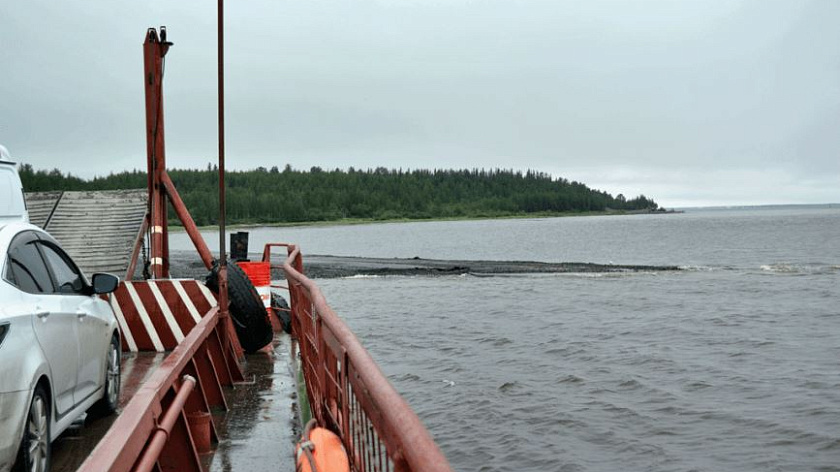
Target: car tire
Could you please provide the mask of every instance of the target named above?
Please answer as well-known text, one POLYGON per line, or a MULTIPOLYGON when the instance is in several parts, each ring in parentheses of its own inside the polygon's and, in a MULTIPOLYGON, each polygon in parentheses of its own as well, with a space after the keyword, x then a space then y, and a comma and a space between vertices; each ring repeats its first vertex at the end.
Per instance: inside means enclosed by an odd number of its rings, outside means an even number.
POLYGON ((96 417, 108 416, 115 413, 118 410, 121 385, 121 344, 118 336, 114 334, 109 345, 106 358, 104 391, 101 399, 90 408, 89 413, 96 417))
MULTIPOLYGON (((236 263, 227 263, 228 290, 230 314, 241 345, 245 352, 252 353, 271 343, 274 334, 263 303, 253 284, 241 268, 236 263)), ((218 294, 218 263, 214 263, 212 270, 206 279, 206 285, 213 293, 218 294)))
POLYGON ((39 384, 34 391, 24 425, 24 431, 17 463, 17 470, 26 471, 47 472, 50 466, 51 446, 50 438, 51 404, 44 388, 39 384))

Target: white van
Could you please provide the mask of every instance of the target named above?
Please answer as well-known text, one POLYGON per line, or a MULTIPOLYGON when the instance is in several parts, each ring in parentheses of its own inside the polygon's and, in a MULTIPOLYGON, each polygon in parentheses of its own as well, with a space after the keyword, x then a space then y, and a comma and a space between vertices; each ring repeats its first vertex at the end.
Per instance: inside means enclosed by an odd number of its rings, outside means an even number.
POLYGON ((29 217, 24 198, 22 184, 15 163, 11 161, 8 151, 4 146, 0 145, 0 223, 5 222, 16 221, 29 222, 29 217))

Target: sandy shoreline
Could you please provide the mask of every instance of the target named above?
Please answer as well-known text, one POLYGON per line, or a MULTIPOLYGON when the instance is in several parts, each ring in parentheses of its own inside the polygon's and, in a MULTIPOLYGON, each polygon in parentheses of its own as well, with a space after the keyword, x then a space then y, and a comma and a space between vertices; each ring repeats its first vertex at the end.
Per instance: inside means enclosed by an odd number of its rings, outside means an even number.
MULTIPOLYGON (((307 276, 313 278, 338 278, 362 275, 421 276, 438 276, 458 274, 467 274, 479 276, 486 276, 506 274, 595 273, 649 272, 680 270, 675 266, 624 265, 611 265, 572 262, 550 263, 527 261, 497 261, 410 259, 388 258, 370 258, 322 255, 305 255, 304 260, 304 268, 307 276)), ((170 254, 170 269, 173 277, 186 278, 202 278, 206 276, 207 270, 194 251, 177 251, 170 254)), ((284 278, 281 270, 274 269, 271 277, 278 280, 284 278)), ((251 260, 260 260, 261 254, 251 254, 251 260)))

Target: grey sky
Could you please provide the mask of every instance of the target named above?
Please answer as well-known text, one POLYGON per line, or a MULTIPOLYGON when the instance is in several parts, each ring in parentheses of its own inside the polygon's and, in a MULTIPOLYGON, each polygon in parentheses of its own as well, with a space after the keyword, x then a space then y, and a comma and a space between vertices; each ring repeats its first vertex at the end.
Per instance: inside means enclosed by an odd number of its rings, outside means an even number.
MULTIPOLYGON (((241 169, 290 163, 293 167, 468 167, 538 169, 614 193, 647 194, 666 206, 733 204, 840 202, 840 1, 651 0, 647 1, 407 0, 240 0, 227 3, 227 151, 231 167, 241 169)), ((165 87, 167 154, 171 167, 202 167, 216 159, 215 1, 10 1, 0 3, 0 139, 17 159, 41 168, 57 167, 85 177, 145 166, 145 151, 141 45, 146 27, 166 25, 175 45, 167 57, 165 87)))

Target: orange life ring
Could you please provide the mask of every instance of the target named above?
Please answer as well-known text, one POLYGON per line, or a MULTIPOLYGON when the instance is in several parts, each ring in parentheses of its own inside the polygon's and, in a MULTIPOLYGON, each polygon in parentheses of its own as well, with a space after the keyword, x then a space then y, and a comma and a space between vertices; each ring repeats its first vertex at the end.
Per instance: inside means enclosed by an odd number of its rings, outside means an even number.
POLYGON ((314 418, 307 425, 304 431, 303 436, 296 449, 296 471, 301 472, 350 472, 349 460, 340 438, 328 429, 315 426, 314 418))

